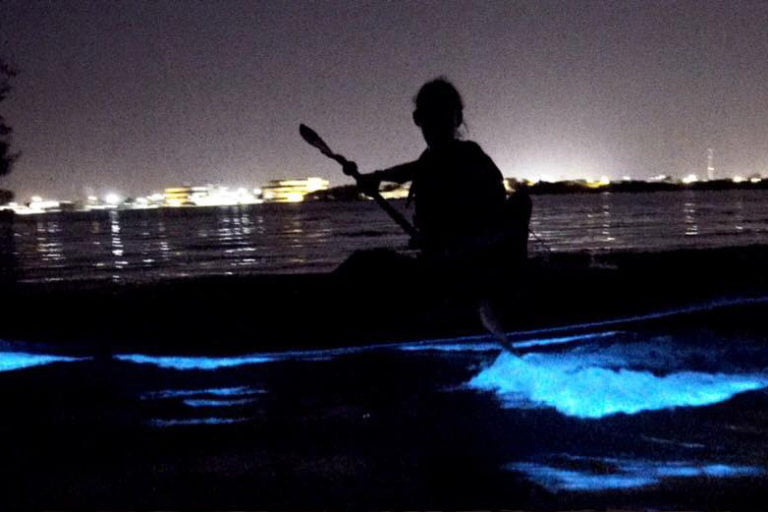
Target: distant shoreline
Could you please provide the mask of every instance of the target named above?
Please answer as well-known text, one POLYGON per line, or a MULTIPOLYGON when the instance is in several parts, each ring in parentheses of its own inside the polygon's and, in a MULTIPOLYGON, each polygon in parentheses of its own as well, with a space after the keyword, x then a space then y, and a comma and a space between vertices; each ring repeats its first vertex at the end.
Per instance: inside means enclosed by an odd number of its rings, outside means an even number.
POLYGON ((538 182, 528 187, 531 194, 594 193, 608 192, 627 193, 680 191, 718 191, 741 190, 768 190, 768 180, 762 180, 755 182, 748 181, 736 182, 732 180, 714 180, 710 181, 703 181, 686 184, 682 183, 631 181, 614 182, 598 187, 591 187, 580 181, 550 182, 538 182))
MULTIPOLYGON (((735 182, 729 179, 723 180, 702 181, 691 183, 661 182, 629 181, 613 182, 604 185, 596 186, 580 180, 574 181, 545 182, 541 181, 526 186, 530 195, 593 194, 609 192, 614 193, 634 193, 692 191, 766 190, 768 190, 768 179, 755 182, 749 181, 735 182)), ((349 201, 368 200, 358 189, 356 185, 343 185, 312 193, 305 196, 305 201, 349 201)), ((519 183, 509 179, 510 188, 515 189, 519 183)))
MULTIPOLYGON (((768 190, 768 179, 753 181, 748 180, 736 182, 729 179, 723 180, 700 181, 691 183, 665 182, 623 181, 597 185, 582 180, 549 182, 542 181, 531 184, 524 184, 530 195, 556 195, 579 194, 675 192, 696 191, 768 190)), ((266 201, 250 204, 202 205, 167 206, 161 205, 145 208, 132 208, 116 207, 87 210, 76 209, 71 202, 65 206, 47 211, 33 212, 38 215, 43 214, 78 213, 98 211, 157 210, 175 210, 191 208, 203 208, 207 209, 287 204, 293 205, 310 202, 335 202, 366 201, 370 199, 353 184, 348 184, 317 191, 305 195, 303 201, 293 202, 266 201)), ((381 193, 387 200, 403 200, 407 195, 407 191, 401 187, 385 187, 381 193), (406 191, 390 195, 394 191, 406 191)), ((0 204, 0 222, 9 221, 15 217, 14 211, 0 204)), ((506 181, 510 191, 520 187, 522 183, 508 177, 506 181)))

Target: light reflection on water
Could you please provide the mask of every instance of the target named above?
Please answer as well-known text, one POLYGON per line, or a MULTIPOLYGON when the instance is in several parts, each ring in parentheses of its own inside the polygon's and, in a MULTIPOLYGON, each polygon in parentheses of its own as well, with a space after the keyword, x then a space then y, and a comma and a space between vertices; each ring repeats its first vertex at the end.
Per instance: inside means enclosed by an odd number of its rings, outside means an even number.
MULTIPOLYGON (((373 202, 342 203, 268 204, 249 206, 165 210, 72 212, 33 217, 17 216, 13 224, 16 253, 23 280, 71 279, 113 279, 115 275, 126 281, 155 279, 162 277, 224 274, 228 272, 306 272, 331 270, 355 250, 382 246, 405 249, 408 239, 373 202)), ((765 191, 689 191, 677 193, 597 194, 534 196, 532 228, 544 245, 555 251, 661 250, 689 247, 721 247, 765 242, 768 235, 768 221, 763 212, 765 191)), ((534 237, 530 249, 535 253, 545 249, 534 237)), ((404 203, 395 201, 395 206, 403 210, 404 203)))
POLYGON ((602 203, 601 233, 604 244, 605 243, 610 243, 615 241, 617 239, 612 235, 611 226, 611 202, 612 195, 609 193, 601 193, 602 203))
POLYGON ((696 218, 697 216, 697 207, 696 202, 686 201, 683 206, 685 229, 684 236, 696 236, 699 234, 699 230, 696 218))

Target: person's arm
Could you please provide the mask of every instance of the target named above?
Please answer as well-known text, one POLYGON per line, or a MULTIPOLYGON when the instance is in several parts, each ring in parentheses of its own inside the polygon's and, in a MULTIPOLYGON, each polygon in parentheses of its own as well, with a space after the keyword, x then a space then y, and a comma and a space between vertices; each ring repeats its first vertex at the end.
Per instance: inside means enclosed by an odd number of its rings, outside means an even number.
POLYGON ((393 182, 401 184, 413 180, 418 166, 418 161, 404 163, 382 170, 378 170, 368 174, 361 175, 360 186, 363 191, 370 190, 378 190, 379 186, 382 182, 393 182))
POLYGON ((375 171, 373 174, 378 178, 380 182, 383 181, 393 182, 401 184, 412 180, 419 165, 419 160, 414 161, 401 164, 383 170, 375 171))

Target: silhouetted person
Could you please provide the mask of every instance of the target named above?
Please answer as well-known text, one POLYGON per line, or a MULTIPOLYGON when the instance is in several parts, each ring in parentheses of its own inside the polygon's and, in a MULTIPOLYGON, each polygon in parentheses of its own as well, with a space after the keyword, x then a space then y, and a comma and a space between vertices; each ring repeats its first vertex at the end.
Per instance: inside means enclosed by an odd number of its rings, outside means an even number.
POLYGON ((528 226, 532 204, 524 191, 507 201, 502 174, 491 158, 474 142, 459 138, 459 129, 463 123, 463 101, 457 89, 444 78, 438 78, 423 85, 415 98, 414 122, 421 129, 427 148, 417 160, 362 176, 361 185, 365 191, 377 188, 382 181, 402 183, 411 182, 408 202, 414 201, 415 207, 414 223, 421 236, 416 242, 422 253, 422 261, 445 278, 461 279, 464 290, 476 296, 484 325, 498 335, 501 331, 490 310, 487 299, 496 293, 511 270, 518 268, 526 258, 528 226))
POLYGON ((489 156, 485 154, 478 144, 460 139, 458 131, 463 122, 463 102, 456 88, 445 79, 440 78, 424 84, 415 98, 414 122, 421 130, 428 147, 417 160, 364 176, 364 187, 377 187, 381 181, 403 183, 411 181, 409 200, 415 203, 414 223, 421 235, 418 245, 426 257, 442 257, 465 249, 479 242, 484 235, 489 235, 498 224, 504 207, 505 193, 502 174, 489 156))

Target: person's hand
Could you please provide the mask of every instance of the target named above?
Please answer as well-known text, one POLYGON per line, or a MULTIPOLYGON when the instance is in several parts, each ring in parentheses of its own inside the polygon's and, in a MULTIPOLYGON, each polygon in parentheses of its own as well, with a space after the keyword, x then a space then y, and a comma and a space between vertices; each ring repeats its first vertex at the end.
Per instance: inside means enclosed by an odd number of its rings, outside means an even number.
POLYGON ((352 176, 358 174, 358 167, 356 163, 348 160, 344 160, 342 166, 342 170, 345 175, 352 176))
POLYGON ((376 172, 373 173, 365 174, 359 176, 357 183, 359 188, 363 193, 367 195, 372 196, 377 193, 380 185, 381 181, 376 172))

